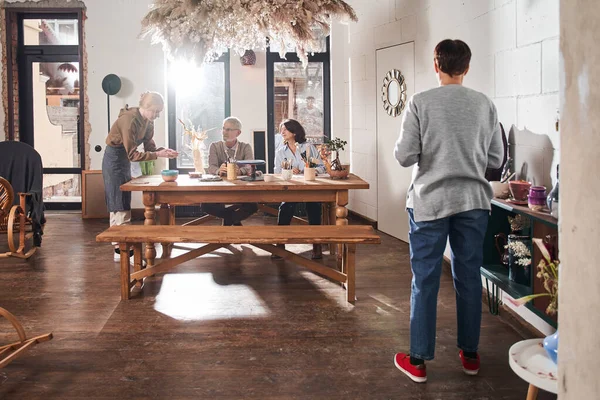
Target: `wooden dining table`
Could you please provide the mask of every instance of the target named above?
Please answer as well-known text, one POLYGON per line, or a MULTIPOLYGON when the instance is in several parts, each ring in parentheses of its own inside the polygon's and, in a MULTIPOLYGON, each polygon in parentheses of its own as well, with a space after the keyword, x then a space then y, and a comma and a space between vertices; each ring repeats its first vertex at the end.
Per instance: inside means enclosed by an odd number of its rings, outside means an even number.
MULTIPOLYGON (((201 205, 203 203, 221 203, 225 204, 248 203, 311 202, 331 203, 329 219, 329 224, 347 225, 349 190, 358 189, 369 189, 369 183, 354 174, 349 174, 348 179, 332 179, 328 176, 318 177, 313 181, 305 181, 302 176, 295 176, 290 180, 283 180, 279 175, 275 175, 275 180, 270 182, 261 181, 226 180, 206 182, 196 178, 191 178, 186 174, 181 174, 175 182, 165 182, 160 175, 142 176, 133 179, 120 187, 122 191, 141 192, 145 209, 144 216, 144 225, 156 225, 156 206, 160 204, 159 215, 159 223, 163 225, 175 225, 175 206, 201 205)), ((148 243, 144 251, 148 266, 154 265, 156 253, 153 243, 148 243)), ((170 250, 168 244, 163 244, 163 258, 169 256, 170 250)), ((338 263, 341 263, 341 256, 338 251, 338 263)))

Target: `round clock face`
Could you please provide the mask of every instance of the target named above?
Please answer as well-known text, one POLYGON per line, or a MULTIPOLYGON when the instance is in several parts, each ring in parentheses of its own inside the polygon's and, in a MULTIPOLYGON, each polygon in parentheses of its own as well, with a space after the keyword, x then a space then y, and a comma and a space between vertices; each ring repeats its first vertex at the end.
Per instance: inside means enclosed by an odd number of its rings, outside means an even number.
POLYGON ((383 106, 385 110, 390 116, 395 117, 399 116, 405 107, 407 99, 407 92, 405 79, 400 70, 392 69, 386 75, 383 81, 382 92, 382 96, 383 106))

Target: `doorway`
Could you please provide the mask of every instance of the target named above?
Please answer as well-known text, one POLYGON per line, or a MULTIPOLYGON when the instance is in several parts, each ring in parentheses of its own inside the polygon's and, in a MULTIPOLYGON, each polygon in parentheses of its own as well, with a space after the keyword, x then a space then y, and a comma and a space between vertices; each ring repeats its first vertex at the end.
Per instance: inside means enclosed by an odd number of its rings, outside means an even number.
POLYGON ((407 99, 415 93, 414 41, 376 51, 377 73, 377 82, 380 96, 377 107, 377 191, 378 229, 408 243, 408 216, 405 210, 406 204, 406 194, 412 178, 412 168, 402 168, 394 158, 393 153, 400 131, 403 109, 398 115, 394 112, 389 113, 384 107, 382 98, 384 81, 390 72, 396 70, 400 73, 406 86, 395 88, 397 96, 403 91, 407 99))
POLYGON ((16 12, 12 15, 17 20, 18 38, 17 57, 18 63, 19 139, 35 148, 41 156, 43 164, 43 193, 44 203, 47 209, 81 210, 81 172, 85 165, 85 154, 83 142, 83 94, 82 47, 81 12, 66 13, 16 12))

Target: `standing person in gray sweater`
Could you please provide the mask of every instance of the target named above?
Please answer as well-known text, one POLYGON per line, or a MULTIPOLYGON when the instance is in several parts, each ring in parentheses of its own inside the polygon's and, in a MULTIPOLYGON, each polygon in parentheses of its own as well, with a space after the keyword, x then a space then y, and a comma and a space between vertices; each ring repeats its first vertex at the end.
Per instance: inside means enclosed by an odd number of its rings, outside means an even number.
POLYGON ((452 267, 457 307, 457 343, 464 372, 469 375, 477 375, 480 363, 478 352, 482 308, 480 267, 483 260, 483 243, 491 207, 492 190, 485 178, 486 168, 500 168, 503 158, 503 143, 496 108, 486 95, 462 86, 463 80, 469 69, 471 51, 465 42, 447 39, 437 45, 434 52, 434 67, 440 86, 412 96, 404 112, 400 136, 397 142, 394 155, 402 167, 414 166, 413 177, 407 196, 407 211, 409 215, 409 232, 412 278, 410 325, 410 353, 397 353, 394 359, 395 365, 415 382, 426 382, 427 378, 424 360, 433 360, 435 347, 437 298, 439 290, 443 256, 448 237, 452 252, 452 267))

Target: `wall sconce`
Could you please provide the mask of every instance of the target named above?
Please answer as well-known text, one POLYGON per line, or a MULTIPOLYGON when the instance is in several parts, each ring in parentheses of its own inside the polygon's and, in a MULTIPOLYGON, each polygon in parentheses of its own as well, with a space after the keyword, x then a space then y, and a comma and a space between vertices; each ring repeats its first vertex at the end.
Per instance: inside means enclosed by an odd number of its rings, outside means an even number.
POLYGON ((255 65, 256 61, 256 55, 254 51, 252 50, 246 50, 243 56, 240 57, 240 61, 243 66, 250 66, 255 65))

